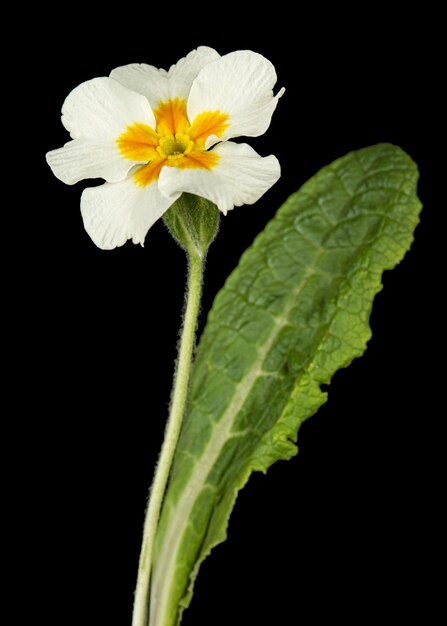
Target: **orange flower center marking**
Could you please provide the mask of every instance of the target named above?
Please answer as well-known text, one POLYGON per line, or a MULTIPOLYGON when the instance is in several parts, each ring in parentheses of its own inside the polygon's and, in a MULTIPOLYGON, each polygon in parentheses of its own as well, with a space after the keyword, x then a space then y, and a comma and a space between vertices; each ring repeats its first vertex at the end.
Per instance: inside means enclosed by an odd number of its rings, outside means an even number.
POLYGON ((158 179, 163 166, 167 166, 183 168, 211 169, 218 163, 220 156, 205 149, 206 140, 211 135, 220 138, 228 127, 228 115, 218 110, 203 112, 196 117, 192 125, 189 121, 186 112, 186 101, 176 98, 159 104, 158 108, 154 112, 156 123, 155 130, 145 124, 137 123, 128 126, 125 132, 120 135, 116 141, 120 152, 124 158, 139 161, 142 165, 133 175, 135 183, 140 186, 146 186, 158 179))

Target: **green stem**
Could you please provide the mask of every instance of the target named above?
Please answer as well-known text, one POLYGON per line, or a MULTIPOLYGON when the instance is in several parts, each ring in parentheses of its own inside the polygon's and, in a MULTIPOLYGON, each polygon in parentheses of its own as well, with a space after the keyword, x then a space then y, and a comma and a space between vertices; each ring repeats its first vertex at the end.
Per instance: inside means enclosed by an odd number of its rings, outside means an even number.
POLYGON ((147 626, 149 605, 149 588, 154 549, 154 543, 162 505, 182 424, 187 397, 194 346, 196 329, 201 297, 204 260, 204 255, 190 249, 188 253, 189 271, 186 307, 181 337, 178 360, 174 380, 170 411, 158 464, 155 473, 151 489, 149 503, 146 514, 133 612, 132 626, 147 626))

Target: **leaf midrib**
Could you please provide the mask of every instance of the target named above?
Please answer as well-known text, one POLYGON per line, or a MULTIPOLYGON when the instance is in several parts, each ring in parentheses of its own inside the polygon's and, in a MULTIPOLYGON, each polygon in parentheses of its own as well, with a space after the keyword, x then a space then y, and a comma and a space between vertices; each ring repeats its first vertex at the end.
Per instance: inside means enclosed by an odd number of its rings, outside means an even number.
POLYGON ((190 515, 198 495, 205 486, 209 473, 216 462, 225 443, 229 440, 231 429, 235 418, 239 413, 248 397, 257 379, 265 374, 262 367, 273 345, 282 329, 288 324, 288 317, 295 305, 297 299, 311 277, 316 273, 313 268, 309 268, 301 282, 286 301, 286 305, 282 313, 275 318, 275 322, 270 334, 262 347, 258 348, 258 355, 250 370, 238 384, 231 402, 215 427, 214 432, 197 463, 179 500, 175 509, 174 522, 168 525, 163 541, 162 548, 157 559, 163 566, 155 569, 151 600, 151 623, 164 624, 158 611, 163 611, 167 605, 170 589, 163 581, 173 580, 172 570, 175 566, 177 553, 180 546, 184 530, 189 524, 190 515), (162 592, 157 599, 157 590, 161 580, 162 592))

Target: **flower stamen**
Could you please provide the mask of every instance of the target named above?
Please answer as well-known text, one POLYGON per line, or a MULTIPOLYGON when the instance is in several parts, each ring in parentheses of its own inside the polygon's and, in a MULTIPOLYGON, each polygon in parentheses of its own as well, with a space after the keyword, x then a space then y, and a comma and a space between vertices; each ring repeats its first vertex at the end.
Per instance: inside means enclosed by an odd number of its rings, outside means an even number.
POLYGON ((174 135, 165 135, 159 139, 159 144, 156 149, 159 155, 164 158, 170 159, 181 158, 190 153, 194 147, 194 143, 187 134, 181 133, 177 133, 174 135))

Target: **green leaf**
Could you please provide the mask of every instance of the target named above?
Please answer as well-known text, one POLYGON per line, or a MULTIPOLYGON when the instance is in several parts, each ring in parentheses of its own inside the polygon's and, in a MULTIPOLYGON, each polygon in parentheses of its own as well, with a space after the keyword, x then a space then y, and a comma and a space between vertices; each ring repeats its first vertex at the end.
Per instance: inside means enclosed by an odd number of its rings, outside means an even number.
POLYGON ((215 545, 225 540, 229 517, 238 493, 254 470, 265 472, 276 460, 292 458, 297 452, 296 442, 299 426, 325 402, 327 395, 319 387, 328 383, 335 372, 363 353, 371 334, 368 322, 374 296, 381 288, 382 271, 395 267, 411 244, 421 205, 416 195, 417 167, 400 148, 385 144, 353 152, 326 167, 291 196, 245 254, 214 302, 197 354, 193 372, 189 406, 159 526, 152 584, 150 626, 178 626, 184 608, 189 604, 199 565, 215 545))

